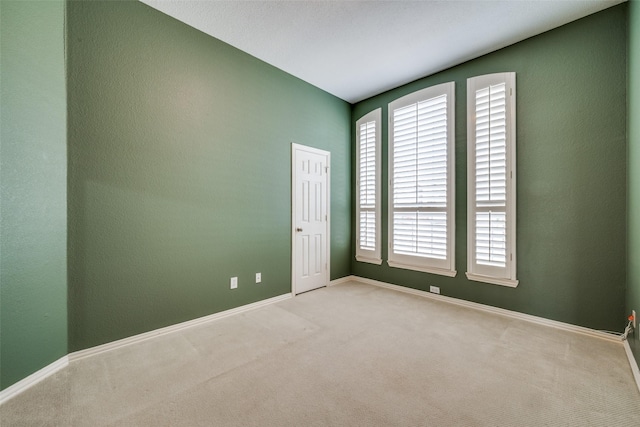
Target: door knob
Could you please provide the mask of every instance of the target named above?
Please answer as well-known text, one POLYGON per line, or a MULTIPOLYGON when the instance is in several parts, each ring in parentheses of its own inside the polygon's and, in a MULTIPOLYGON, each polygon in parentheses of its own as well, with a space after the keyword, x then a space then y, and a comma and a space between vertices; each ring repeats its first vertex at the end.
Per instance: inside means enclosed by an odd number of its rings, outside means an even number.
POLYGON ((298 232, 302 232, 304 230, 301 228, 296 228, 297 233, 298 232))

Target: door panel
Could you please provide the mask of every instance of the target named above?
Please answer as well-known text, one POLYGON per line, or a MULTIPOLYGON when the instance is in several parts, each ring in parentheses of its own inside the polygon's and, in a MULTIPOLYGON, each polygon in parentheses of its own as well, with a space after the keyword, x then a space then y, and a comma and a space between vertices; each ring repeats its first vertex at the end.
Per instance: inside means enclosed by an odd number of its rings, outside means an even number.
POLYGON ((327 285, 328 279, 328 180, 329 153, 297 145, 293 145, 293 177, 294 181, 293 208, 293 268, 292 277, 294 290, 296 294, 321 287, 327 285))

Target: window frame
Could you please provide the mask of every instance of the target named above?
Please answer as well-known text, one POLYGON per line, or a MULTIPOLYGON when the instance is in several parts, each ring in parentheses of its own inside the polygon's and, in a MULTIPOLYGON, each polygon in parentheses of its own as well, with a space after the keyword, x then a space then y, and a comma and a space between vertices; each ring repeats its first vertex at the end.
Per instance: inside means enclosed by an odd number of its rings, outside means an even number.
POLYGON ((467 271, 466 275, 469 280, 511 287, 516 287, 519 283, 516 277, 516 128, 516 77, 515 72, 505 72, 478 76, 467 79, 467 207, 467 271), (476 92, 485 88, 505 83, 506 100, 505 110, 506 166, 506 190, 504 211, 505 215, 505 267, 491 266, 476 262, 476 214, 485 210, 477 206, 476 196, 476 92))
POLYGON ((381 241, 381 163, 381 137, 382 109, 379 108, 366 114, 356 121, 356 212, 356 260, 360 262, 372 263, 378 265, 382 264, 381 241), (360 154, 361 144, 361 125, 375 121, 375 205, 373 209, 369 208, 363 208, 361 205, 361 184, 360 180, 361 164, 361 158, 360 154), (360 243, 361 221, 360 216, 363 209, 372 210, 375 215, 375 250, 370 250, 361 248, 360 243))
MULTIPOLYGON (((455 262, 455 82, 452 81, 429 87, 412 93, 397 99, 388 104, 388 216, 388 263, 390 267, 406 269, 452 277, 456 277, 455 262), (446 182, 447 186, 445 211, 447 221, 446 256, 444 260, 430 257, 402 254, 394 252, 394 215, 396 211, 394 205, 394 111, 415 104, 433 99, 443 95, 447 96, 446 114, 447 118, 447 169, 446 182)), ((429 212, 428 207, 417 207, 418 211, 429 212)))

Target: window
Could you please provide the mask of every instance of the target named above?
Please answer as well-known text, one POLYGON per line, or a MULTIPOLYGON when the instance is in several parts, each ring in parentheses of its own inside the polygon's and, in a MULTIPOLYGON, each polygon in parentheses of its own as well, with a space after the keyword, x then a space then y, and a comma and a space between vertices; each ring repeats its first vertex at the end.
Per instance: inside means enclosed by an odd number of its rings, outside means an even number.
POLYGON ((380 230, 381 212, 380 193, 381 169, 380 159, 381 147, 380 141, 381 129, 381 108, 367 114, 356 122, 357 141, 356 152, 357 159, 356 164, 356 190, 357 198, 356 215, 357 219, 356 236, 356 259, 359 261, 373 263, 378 265, 382 263, 381 254, 380 230))
POLYGON ((450 82, 421 90, 389 103, 389 259, 389 266, 451 276, 456 276, 454 256, 454 84, 450 82))
POLYGON ((472 280, 514 287, 518 284, 516 277, 516 210, 515 139, 516 135, 515 126, 515 73, 499 73, 471 78, 467 80, 468 138, 468 266, 467 277, 472 280))

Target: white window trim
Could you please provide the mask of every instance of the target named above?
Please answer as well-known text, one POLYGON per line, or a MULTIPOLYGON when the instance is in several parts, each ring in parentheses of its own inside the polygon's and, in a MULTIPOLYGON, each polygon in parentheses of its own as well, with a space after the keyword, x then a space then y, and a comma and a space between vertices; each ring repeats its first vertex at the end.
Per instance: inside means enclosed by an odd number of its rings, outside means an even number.
POLYGON ((468 206, 467 223, 467 271, 466 275, 469 280, 511 287, 516 287, 519 283, 516 277, 516 101, 516 77, 514 71, 505 73, 498 73, 474 77, 467 80, 467 183, 468 206), (507 150, 506 156, 507 168, 506 203, 506 244, 507 248, 506 267, 493 267, 478 265, 475 261, 475 219, 476 215, 475 150, 476 143, 475 128, 475 94, 480 88, 505 83, 507 94, 506 116, 507 150))
POLYGON ((360 118, 356 123, 356 260, 360 262, 365 262, 378 265, 382 264, 381 247, 381 143, 381 131, 382 109, 378 108, 360 118), (360 211, 361 213, 360 201, 360 126, 371 121, 375 122, 375 183, 375 235, 376 237, 375 250, 371 250, 361 249, 359 244, 360 232, 360 211))
POLYGON ((388 194, 388 265, 392 267, 423 272, 451 277, 455 277, 457 273, 455 269, 455 82, 449 82, 423 89, 392 101, 388 106, 388 144, 389 148, 388 155, 388 175, 389 179, 388 194), (396 109, 443 95, 447 95, 447 225, 447 260, 436 260, 428 258, 394 253, 393 246, 394 190, 393 183, 394 169, 393 162, 394 132, 393 113, 396 109))

